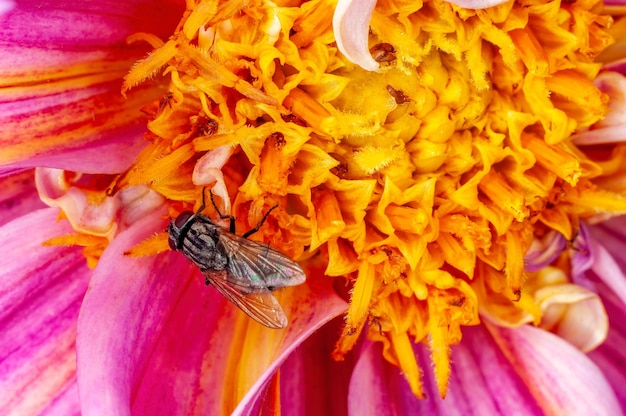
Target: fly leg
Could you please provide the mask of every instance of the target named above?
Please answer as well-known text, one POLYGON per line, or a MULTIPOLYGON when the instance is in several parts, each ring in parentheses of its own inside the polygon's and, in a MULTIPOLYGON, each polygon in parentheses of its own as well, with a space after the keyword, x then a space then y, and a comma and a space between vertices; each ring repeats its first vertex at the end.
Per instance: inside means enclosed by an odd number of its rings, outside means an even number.
POLYGON ((261 220, 257 225, 257 226, 243 234, 242 237, 246 238, 255 233, 260 229, 271 212, 278 207, 278 204, 276 204, 265 213, 261 220))
MULTIPOLYGON (((230 215, 224 215, 221 213, 214 200, 214 197, 212 191, 210 191, 210 196, 211 202, 218 215, 220 219, 229 219, 229 231, 234 234, 235 234, 235 220, 234 216, 230 215)), ((203 188, 202 199, 202 206, 204 209, 205 205, 205 195, 204 190, 203 188)))

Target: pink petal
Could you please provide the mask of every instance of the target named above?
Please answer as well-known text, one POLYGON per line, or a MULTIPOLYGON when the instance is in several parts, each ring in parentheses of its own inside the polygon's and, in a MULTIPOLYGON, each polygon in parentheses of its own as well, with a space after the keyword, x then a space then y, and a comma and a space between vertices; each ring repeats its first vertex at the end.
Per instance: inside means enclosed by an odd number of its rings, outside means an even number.
POLYGON ((0 18, 1 18, 10 11, 14 9, 16 6, 15 2, 14 2, 10 0, 0 0, 0 18))
POLYGON ((590 236, 588 241, 589 251, 591 255, 591 271, 609 287, 614 291, 624 304, 626 304, 626 276, 624 272, 626 269, 626 262, 624 259, 623 254, 626 249, 626 216, 621 216, 588 228, 590 236))
POLYGON ((82 2, 80 8, 63 0, 52 0, 43 5, 39 2, 24 0, 16 3, 1 19, 3 29, 0 33, 0 77, 5 82, 36 70, 40 74, 49 73, 50 69, 99 61, 111 53, 125 53, 127 57, 133 56, 122 50, 137 54, 137 50, 126 45, 126 38, 130 35, 139 32, 150 32, 164 39, 170 36, 184 10, 184 4, 175 0, 162 0, 154 2, 148 0, 108 1, 99 1, 82 2))
POLYGON ((79 9, 65 2, 48 2, 43 9, 39 3, 21 2, 1 19, 3 29, 0 33, 0 85, 8 88, 0 88, 0 145, 4 151, 0 154, 0 175, 37 166, 49 166, 91 173, 114 173, 126 169, 145 144, 141 136, 147 122, 138 109, 143 105, 158 98, 160 91, 144 89, 125 100, 120 95, 121 80, 134 62, 149 50, 145 45, 125 45, 125 38, 131 34, 142 31, 156 32, 165 37, 169 35, 182 11, 181 5, 165 3, 160 7, 148 1, 116 3, 97 2, 83 3, 79 9))
MULTIPOLYGON (((233 415, 248 415, 259 414, 258 410, 264 403, 263 399, 272 376, 281 365, 301 344, 332 319, 347 311, 347 303, 338 297, 332 288, 331 281, 327 279, 311 278, 306 285, 302 285, 297 288, 298 292, 295 296, 302 298, 290 315, 292 317, 289 326, 285 329, 285 334, 275 359, 264 370, 257 381, 233 413, 233 415), (307 295, 306 291, 310 291, 307 295)), ((281 372, 282 386, 281 390, 285 390, 287 396, 281 399, 289 410, 289 414, 297 414, 291 404, 302 403, 301 397, 293 391, 299 387, 304 387, 304 384, 294 384, 298 381, 289 377, 289 370, 285 374, 281 372)), ((318 372, 328 371, 330 365, 324 365, 331 360, 331 353, 334 347, 332 342, 326 342, 326 350, 316 350, 313 355, 308 355, 306 359, 309 365, 316 368, 318 372), (320 360, 314 360, 315 355, 320 360)), ((336 340, 340 330, 335 326, 335 330, 331 336, 336 340)), ((313 415, 312 407, 307 407, 306 412, 313 415)), ((328 375, 332 377, 336 377, 334 373, 328 375)), ((307 372, 306 377, 313 376, 307 372)), ((329 386, 334 383, 327 382, 329 386)), ((336 378, 335 383, 340 381, 336 378)), ((302 350, 298 350, 301 355, 302 350)), ((337 364, 336 368, 341 368, 337 364)))
POLYGON ((33 171, 26 171, 21 173, 4 177, 0 177, 0 188, 2 191, 0 194, 0 226, 32 211, 45 207, 45 205, 40 199, 36 190, 33 171))
POLYGON ((592 129, 584 131, 572 136, 572 141, 578 145, 589 145, 624 142, 626 135, 626 79, 623 74, 616 72, 606 71, 599 74, 595 81, 598 88, 610 97, 609 106, 609 112, 605 118, 594 125, 592 129))
POLYGON ((470 9, 484 9, 506 3, 509 1, 507 0, 454 0, 449 2, 463 8, 470 9))
MULTIPOLYGON (((345 303, 335 301, 336 296, 325 286, 297 286, 291 294, 298 304, 282 303, 291 320, 288 329, 277 331, 264 328, 252 321, 210 287, 204 287, 202 275, 181 254, 169 252, 155 257, 133 258, 122 255, 125 251, 156 231, 166 228, 158 213, 140 220, 115 238, 100 260, 81 311, 78 334, 78 374, 83 414, 104 414, 127 415, 131 413, 156 415, 163 414, 213 414, 230 413, 235 407, 234 396, 246 393, 263 374, 269 375, 311 328, 320 325, 337 314, 338 304, 345 308, 345 303)), ((261 378, 250 397, 264 385, 261 378)))
POLYGON ((608 381, 612 385, 615 392, 624 412, 626 412, 626 375, 626 350, 623 345, 626 345, 626 305, 616 296, 614 292, 601 282, 597 286, 599 293, 602 298, 609 317, 610 325, 609 333, 606 342, 589 354, 590 357, 603 372, 608 381))
POLYGON ((131 398, 136 395, 140 381, 156 342, 168 316, 189 280, 190 270, 184 268, 184 260, 170 259, 169 254, 152 257, 132 258, 122 255, 125 251, 160 229, 165 229, 165 224, 154 214, 139 221, 116 238, 103 254, 95 271, 89 291, 85 297, 79 318, 77 343, 78 365, 78 377, 82 410, 84 415, 129 415, 131 407, 131 398), (166 278, 170 272, 173 276, 180 268, 183 274, 177 278, 166 278))
POLYGON ((79 414, 75 375, 76 368, 75 341, 78 312, 91 274, 79 249, 67 247, 43 247, 42 242, 72 230, 66 222, 57 222, 58 209, 45 208, 31 213, 3 226, 0 231, 5 243, 0 261, 0 271, 2 283, 0 290, 0 400, 0 413, 21 415, 32 414, 79 414))
POLYGON ((453 347, 453 367, 448 393, 445 399, 440 399, 432 370, 430 353, 425 345, 420 344, 413 347, 420 366, 424 373, 424 387, 428 398, 420 400, 413 395, 408 384, 398 369, 384 360, 380 345, 367 342, 361 352, 353 373, 350 385, 349 414, 354 415, 370 414, 385 415, 421 414, 428 415, 462 416, 470 414, 481 415, 516 414, 527 415, 542 414, 536 403, 515 371, 483 328, 479 327, 473 328, 464 328, 464 335, 461 344, 453 347))
POLYGON ((290 415, 341 415, 347 413, 348 388, 354 362, 354 352, 349 353, 344 361, 338 362, 330 358, 344 323, 341 318, 337 318, 321 328, 299 346, 287 359, 280 369, 281 388, 280 393, 280 406, 290 415))
POLYGON ((8 96, 0 92, 0 144, 3 150, 0 160, 0 175, 40 166, 47 166, 88 173, 117 173, 127 168, 146 144, 142 137, 146 120, 138 109, 147 102, 158 97, 158 91, 143 91, 144 97, 124 101, 120 94, 121 81, 110 81, 80 88, 80 92, 71 90, 72 85, 58 89, 39 90, 48 94, 34 94, 21 98, 8 96))
POLYGON ((611 415, 621 414, 621 409, 613 390, 600 369, 583 353, 554 334, 532 326, 526 325, 513 329, 487 325, 499 346, 520 375, 543 410, 546 414, 611 415))
POLYGON ((567 245, 567 241, 563 235, 555 231, 547 233, 541 240, 535 240, 528 250, 524 259, 525 270, 530 271, 537 271, 551 264, 565 249, 567 245))
POLYGON ((379 65, 372 57, 369 51, 368 45, 369 31, 369 25, 376 2, 376 0, 338 0, 333 19, 333 28, 338 49, 352 62, 369 71, 374 71, 378 69, 379 65))

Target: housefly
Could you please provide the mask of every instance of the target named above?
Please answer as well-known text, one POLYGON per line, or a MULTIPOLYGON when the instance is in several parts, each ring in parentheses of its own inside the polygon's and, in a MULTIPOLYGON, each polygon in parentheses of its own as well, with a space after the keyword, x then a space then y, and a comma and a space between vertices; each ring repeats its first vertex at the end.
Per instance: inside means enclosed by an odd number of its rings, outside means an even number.
POLYGON ((205 208, 203 191, 203 203, 198 212, 184 211, 176 218, 171 220, 168 228, 170 249, 179 251, 199 268, 205 277, 205 284, 214 286, 217 291, 256 321, 270 328, 285 328, 288 322, 287 318, 280 304, 272 294, 273 290, 284 287, 297 285, 305 282, 305 274, 299 264, 269 246, 246 238, 259 230, 275 206, 268 210, 257 226, 240 236, 235 233, 235 224, 233 216, 221 214, 216 206, 211 192, 211 200, 220 218, 230 220, 230 230, 220 226, 200 212, 205 208))

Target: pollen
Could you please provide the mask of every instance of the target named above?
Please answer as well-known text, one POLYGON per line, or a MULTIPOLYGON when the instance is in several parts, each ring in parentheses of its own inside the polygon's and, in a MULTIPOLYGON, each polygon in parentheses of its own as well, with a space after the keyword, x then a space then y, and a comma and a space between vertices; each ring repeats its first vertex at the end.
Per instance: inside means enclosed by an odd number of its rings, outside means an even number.
POLYGON ((599 2, 528 1, 511 2, 485 10, 466 10, 440 0, 417 2, 378 2, 370 25, 369 46, 381 68, 369 73, 339 53, 331 25, 334 2, 326 0, 275 2, 254 0, 245 2, 192 1, 177 30, 168 40, 140 34, 132 39, 148 41, 156 50, 134 66, 125 81, 124 90, 130 97, 136 84, 162 76, 169 85, 162 98, 143 110, 151 117, 145 137, 149 144, 131 168, 117 178, 111 192, 133 185, 148 185, 167 199, 172 215, 200 204, 202 186, 223 189, 237 219, 253 226, 263 212, 278 204, 258 236, 307 268, 307 258, 325 259, 325 280, 343 276, 349 284, 349 308, 333 356, 339 360, 364 336, 382 343, 384 358, 400 368, 417 398, 424 396, 420 374, 432 370, 441 396, 445 396, 453 362, 451 346, 461 341, 464 327, 481 324, 482 314, 514 326, 520 314, 531 313, 537 323, 541 318, 530 291, 524 289, 530 273, 524 270, 524 257, 532 243, 554 229, 570 240, 578 232, 579 221, 600 213, 626 212, 626 202, 615 187, 606 186, 617 167, 587 154, 569 141, 574 132, 590 127, 606 115, 608 98, 592 84, 601 67, 593 59, 613 41, 606 31, 611 19, 597 14, 599 2), (421 342, 431 350, 432 369, 419 367, 412 348, 421 342))

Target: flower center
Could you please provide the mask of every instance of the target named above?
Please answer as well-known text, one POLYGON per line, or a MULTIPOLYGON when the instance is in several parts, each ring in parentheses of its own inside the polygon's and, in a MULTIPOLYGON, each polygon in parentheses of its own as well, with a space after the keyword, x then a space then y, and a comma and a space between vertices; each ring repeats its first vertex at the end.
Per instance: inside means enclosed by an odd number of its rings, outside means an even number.
POLYGON ((425 342, 430 346, 440 392, 444 396, 450 369, 450 346, 461 341, 462 326, 479 324, 479 309, 495 311, 503 321, 522 312, 539 313, 525 287, 524 257, 531 244, 554 230, 570 241, 578 230, 578 221, 600 210, 625 209, 624 201, 593 183, 603 169, 568 140, 571 134, 600 120, 607 110, 607 98, 591 83, 601 67, 592 60, 612 40, 603 30, 611 19, 591 13, 591 2, 525 1, 472 12, 441 1, 378 2, 370 26, 370 48, 381 69, 368 73, 339 54, 331 26, 334 1, 276 2, 254 0, 246 2, 203 1, 187 12, 175 34, 164 43, 142 34, 135 37, 151 42, 157 49, 127 75, 124 91, 161 71, 170 78, 169 92, 144 110, 153 117, 146 137, 150 142, 133 167, 118 179, 114 190, 145 183, 168 199, 172 216, 199 204, 202 187, 214 184, 225 205, 233 200, 232 215, 254 226, 271 205, 280 204, 269 218, 265 238, 280 251, 298 260, 306 252, 319 252, 327 261, 326 276, 343 276, 353 285, 346 325, 333 355, 339 359, 352 347, 365 327, 370 338, 384 343, 384 357, 401 368, 418 398, 423 395, 411 342, 425 342))

